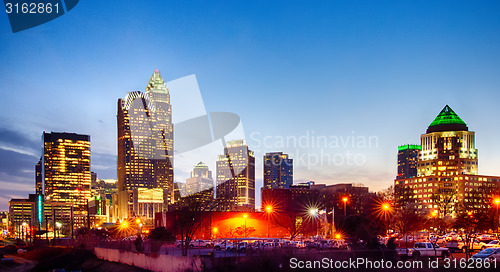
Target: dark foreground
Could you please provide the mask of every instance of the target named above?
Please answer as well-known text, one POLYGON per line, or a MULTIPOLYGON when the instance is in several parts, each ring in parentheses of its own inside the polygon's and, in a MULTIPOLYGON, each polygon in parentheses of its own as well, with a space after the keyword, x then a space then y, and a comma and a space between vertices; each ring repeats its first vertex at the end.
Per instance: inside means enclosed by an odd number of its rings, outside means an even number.
POLYGON ((85 271, 110 272, 147 271, 142 269, 123 264, 105 261, 98 259, 91 251, 83 249, 71 249, 55 247, 49 247, 45 248, 35 249, 25 254, 8 254, 4 257, 13 258, 15 263, 0 263, 0 271, 10 272, 11 271, 21 272, 26 271, 37 271, 44 272, 62 269, 66 271, 85 271))
MULTIPOLYGON (((477 263, 462 263, 462 268, 459 261, 444 261, 440 259, 433 259, 423 258, 416 260, 401 260, 395 256, 385 253, 369 251, 325 251, 307 250, 301 251, 286 250, 278 252, 270 252, 266 254, 212 258, 210 257, 203 258, 203 267, 196 270, 182 271, 183 272, 195 271, 224 272, 289 271, 500 271, 500 264, 485 269, 483 265, 480 269, 477 263), (400 261, 403 267, 396 267, 400 261), (387 267, 390 262, 391 268, 387 267)), ((26 254, 16 254, 8 251, 6 257, 14 258, 14 263, 0 263, 1 272, 20 271, 57 271, 62 268, 66 271, 95 271, 99 272, 138 271, 148 271, 137 267, 101 260, 96 257, 90 250, 80 249, 70 249, 60 247, 33 249, 26 254)), ((462 260, 461 256, 455 256, 457 260, 462 260)))

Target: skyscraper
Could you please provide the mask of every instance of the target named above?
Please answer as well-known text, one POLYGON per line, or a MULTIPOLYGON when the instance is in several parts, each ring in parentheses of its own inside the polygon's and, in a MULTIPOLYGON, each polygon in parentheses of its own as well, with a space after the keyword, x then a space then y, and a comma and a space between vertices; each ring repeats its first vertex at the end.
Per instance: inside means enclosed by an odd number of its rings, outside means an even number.
MULTIPOLYGON (((146 88, 146 94, 154 105, 154 110, 155 120, 153 134, 155 144, 154 171, 156 182, 156 188, 165 189, 170 192, 168 193, 173 196, 173 182, 174 178, 173 167, 173 135, 172 112, 172 108, 170 102, 170 96, 164 80, 160 74, 160 72, 157 68, 150 79, 146 88)), ((168 202, 172 202, 171 198, 168 202)))
POLYGON ((469 174, 474 175, 478 174, 478 152, 475 148, 475 132, 469 131, 465 122, 464 122, 447 104, 430 125, 425 134, 421 134, 421 144, 422 148, 421 155, 421 160, 418 165, 418 176, 426 176, 431 175, 446 176, 460 174, 469 174))
POLYGON ((253 151, 250 151, 244 140, 228 141, 223 155, 219 155, 216 164, 217 179, 216 196, 219 211, 255 211, 255 159, 253 151))
POLYGON ((408 178, 417 177, 417 164, 419 156, 421 149, 421 145, 412 145, 409 144, 405 145, 398 146, 398 170, 396 179, 408 178))
POLYGON ((214 182, 212 177, 212 173, 209 169, 207 165, 200 161, 194 168, 191 173, 191 177, 187 179, 181 191, 181 197, 189 197, 194 198, 200 201, 212 201, 214 198, 214 182))
POLYGON ((272 153, 267 153, 264 157, 264 189, 279 188, 289 188, 293 183, 293 159, 289 159, 287 154, 283 154, 282 152, 276 152, 272 153))
POLYGON ((475 132, 469 131, 466 124, 447 104, 429 126, 425 134, 421 134, 421 150, 416 164, 417 170, 417 176, 403 177, 398 176, 395 180, 396 201, 401 205, 408 203, 414 203, 420 210, 436 211, 441 215, 456 215, 461 212, 482 209, 488 209, 492 204, 492 196, 499 187, 500 177, 478 175, 478 152, 475 146, 475 132))
POLYGON ((44 194, 43 189, 42 169, 42 166, 43 158, 40 158, 39 162, 36 164, 35 169, 35 193, 38 194, 42 195, 44 194))
POLYGON ((91 195, 90 187, 91 183, 90 160, 90 136, 71 133, 56 133, 54 132, 48 133, 43 132, 43 143, 44 145, 41 166, 41 172, 45 196, 46 201, 70 203, 73 204, 76 223, 82 223, 87 212, 86 209, 87 201, 91 195))
POLYGON ((171 203, 173 192, 173 128, 171 116, 171 109, 169 92, 159 70, 155 70, 146 87, 146 92, 135 91, 127 93, 125 99, 118 99, 118 112, 117 116, 118 130, 118 191, 125 191, 140 188, 168 190, 166 203, 171 203))

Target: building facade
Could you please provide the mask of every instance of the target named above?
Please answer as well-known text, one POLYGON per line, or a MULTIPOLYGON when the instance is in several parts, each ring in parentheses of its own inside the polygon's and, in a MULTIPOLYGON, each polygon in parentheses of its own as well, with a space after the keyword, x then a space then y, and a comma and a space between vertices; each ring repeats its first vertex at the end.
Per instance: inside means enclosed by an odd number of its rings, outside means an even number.
POLYGON ((43 132, 43 154, 39 169, 41 176, 45 201, 50 202, 68 203, 73 206, 75 223, 79 225, 84 224, 87 213, 87 202, 91 195, 90 146, 90 136, 72 133, 57 133, 53 132, 49 133, 43 132))
POLYGON ((295 206, 298 204, 307 205, 308 203, 318 199, 319 197, 319 192, 316 190, 311 190, 311 185, 313 185, 313 182, 307 183, 292 185, 287 188, 267 188, 263 187, 261 190, 261 210, 265 212, 267 207, 271 207, 271 209, 277 211, 277 212, 284 211, 290 207, 295 206))
POLYGON ((219 155, 216 164, 216 170, 217 174, 216 181, 217 185, 216 190, 216 200, 220 211, 255 211, 255 157, 253 152, 249 149, 244 140, 228 141, 223 155, 219 155))
POLYGON ((466 124, 447 104, 429 126, 425 134, 421 134, 421 149, 416 166, 417 170, 417 176, 408 178, 397 178, 394 183, 397 203, 401 206, 411 202, 421 211, 425 213, 436 211, 442 216, 450 215, 455 217, 458 213, 473 210, 487 209, 491 207, 493 195, 497 194, 500 177, 478 175, 478 151, 475 147, 475 133, 469 130, 466 124))
POLYGON ((60 236, 70 236, 73 231, 73 226, 77 223, 73 214, 73 205, 70 203, 66 203, 46 201, 40 194, 29 194, 28 199, 11 199, 9 202, 9 220, 10 232, 16 237, 22 239, 30 239, 34 233, 43 230, 46 234, 47 237, 54 237, 56 233, 60 236))
POLYGON ((398 170, 396 179, 408 178, 417 177, 417 164, 419 156, 421 149, 421 145, 412 145, 409 144, 405 145, 398 146, 398 170))
POLYGON ((213 201, 214 197, 214 182, 212 177, 212 173, 207 166, 203 162, 199 162, 194 168, 191 173, 191 177, 187 179, 185 184, 182 187, 180 191, 180 196, 194 198, 198 201, 213 201))
MULTIPOLYGON (((118 132, 118 177, 117 186, 119 195, 116 199, 128 199, 132 190, 141 188, 150 189, 160 189, 166 191, 165 206, 173 202, 174 187, 173 182, 173 137, 172 112, 169 92, 159 70, 155 70, 147 85, 145 92, 136 91, 127 93, 125 99, 118 99, 118 112, 117 116, 118 132)), ((117 218, 126 218, 131 215, 119 213, 117 218)), ((118 211, 124 211, 128 209, 124 207, 118 211)), ((130 203, 124 204, 126 207, 130 203)))
POLYGON ((264 167, 264 189, 279 188, 289 188, 293 183, 293 159, 288 158, 288 154, 284 154, 281 152, 275 152, 271 153, 266 153, 263 159, 264 167))

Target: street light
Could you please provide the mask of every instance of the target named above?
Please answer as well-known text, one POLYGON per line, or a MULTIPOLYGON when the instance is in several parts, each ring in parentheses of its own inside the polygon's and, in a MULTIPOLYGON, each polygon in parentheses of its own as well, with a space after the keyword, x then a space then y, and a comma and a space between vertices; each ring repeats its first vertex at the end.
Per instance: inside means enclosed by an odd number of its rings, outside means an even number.
POLYGON ((499 210, 500 198, 498 197, 496 197, 493 202, 496 204, 496 215, 495 226, 494 226, 497 231, 498 234, 498 227, 500 219, 499 216, 499 210))
POLYGON ((214 238, 216 238, 216 235, 218 234, 216 234, 218 230, 216 227, 213 228, 214 238))
MULTIPOLYGON (((315 218, 313 219, 316 219, 318 215, 319 211, 318 208, 312 207, 310 208, 309 208, 308 212, 309 216, 315 218)), ((317 232, 316 239, 319 235, 318 228, 318 224, 317 220, 314 221, 316 222, 316 226, 317 232)))
POLYGON ((315 217, 317 216, 318 212, 318 208, 310 208, 308 212, 310 216, 315 217))
POLYGON ((59 237, 61 233, 60 230, 60 229, 62 225, 60 222, 56 222, 55 224, 56 228, 56 232, 57 234, 57 229, 59 229, 59 237))
POLYGON ((389 232, 389 215, 392 211, 392 207, 390 203, 386 202, 382 202, 381 207, 382 214, 384 218, 385 223, 387 228, 387 235, 389 232))
POLYGON ((27 224, 28 223, 24 222, 22 224, 23 228, 22 226, 22 239, 25 240, 26 240, 25 237, 25 229, 27 224))
POLYGON ((271 205, 267 205, 266 207, 266 211, 268 216, 267 224, 268 230, 268 239, 270 236, 270 216, 273 211, 273 207, 271 205))
POLYGON ((346 203, 348 200, 348 199, 345 195, 342 199, 342 200, 344 204, 344 216, 346 216, 346 203))

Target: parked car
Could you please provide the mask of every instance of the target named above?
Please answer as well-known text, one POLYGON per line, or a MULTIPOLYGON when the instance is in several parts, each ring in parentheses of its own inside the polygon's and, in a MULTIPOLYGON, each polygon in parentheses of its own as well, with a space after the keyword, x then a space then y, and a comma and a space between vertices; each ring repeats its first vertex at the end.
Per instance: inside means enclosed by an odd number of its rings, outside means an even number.
POLYGON ((483 234, 479 236, 476 238, 480 241, 487 243, 491 241, 496 239, 496 236, 492 234, 483 234))
POLYGON ((214 244, 214 249, 217 250, 225 250, 227 249, 226 246, 229 246, 231 243, 227 241, 224 241, 214 244))
POLYGON ((499 247, 500 247, 500 241, 498 240, 494 240, 492 241, 491 241, 487 244, 485 246, 486 248, 499 247))
POLYGON ((442 248, 435 244, 428 242, 418 242, 414 244, 413 248, 407 249, 403 248, 399 248, 395 250, 400 256, 405 257, 410 257, 414 258, 423 257, 428 257, 437 256, 443 258, 448 258, 450 255, 448 248, 442 248))
POLYGON ((473 259, 490 260, 492 261, 495 260, 497 261, 500 260, 500 248, 487 248, 485 249, 480 251, 472 256, 473 259))
POLYGON ((196 240, 190 242, 189 247, 193 248, 194 247, 212 247, 212 243, 209 241, 204 240, 200 239, 196 239, 196 240))
POLYGON ((237 250, 238 252, 245 253, 248 248, 248 243, 246 242, 240 242, 239 244, 238 242, 237 250))
POLYGON ((432 237, 428 240, 430 240, 430 242, 438 244, 445 244, 446 242, 446 237, 444 236, 434 236, 436 237, 432 237))
POLYGON ((124 238, 123 237, 122 241, 133 242, 137 239, 137 236, 132 236, 124 238))
MULTIPOLYGON (((486 248, 486 243, 480 241, 476 239, 474 239, 474 240, 470 242, 469 249, 473 251, 476 250, 482 250, 486 248)), ((466 246, 467 248, 466 244, 462 241, 459 241, 458 244, 458 248, 463 251, 465 252, 466 246)))
POLYGON ((306 244, 304 242, 300 241, 295 241, 291 242, 291 247, 299 249, 306 248, 306 244))

